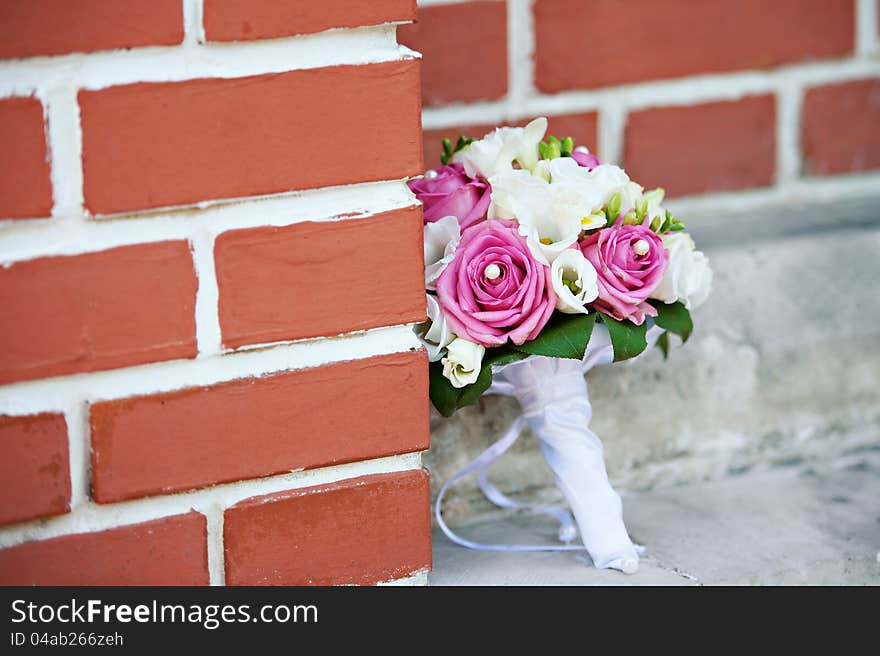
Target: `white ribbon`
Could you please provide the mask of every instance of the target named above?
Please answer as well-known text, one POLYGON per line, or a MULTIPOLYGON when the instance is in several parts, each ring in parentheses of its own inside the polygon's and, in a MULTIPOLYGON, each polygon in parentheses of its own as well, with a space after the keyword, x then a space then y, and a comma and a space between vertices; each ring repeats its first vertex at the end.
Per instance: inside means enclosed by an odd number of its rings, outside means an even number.
MULTIPOLYGON (((631 541, 624 526, 620 498, 610 485, 605 468, 601 440, 588 428, 592 415, 584 373, 595 365, 613 361, 613 351, 607 329, 597 324, 583 361, 535 356, 493 369, 493 384, 487 392, 516 396, 523 409, 502 437, 449 479, 441 488, 435 504, 435 515, 439 526, 451 541, 465 547, 482 550, 528 552, 537 551, 588 551, 596 567, 616 569, 630 573, 638 569, 638 549, 631 541), (530 510, 554 517, 560 523, 559 534, 561 545, 484 544, 463 538, 449 528, 441 514, 442 501, 449 487, 458 480, 476 470, 482 493, 496 506, 530 510), (527 422, 539 441, 542 454, 553 472, 557 486, 565 497, 577 521, 584 546, 568 544, 578 535, 571 512, 560 506, 517 502, 510 499, 488 480, 488 471, 492 464, 515 443, 527 422)), ((646 334, 650 346, 663 331, 652 325, 646 334)))

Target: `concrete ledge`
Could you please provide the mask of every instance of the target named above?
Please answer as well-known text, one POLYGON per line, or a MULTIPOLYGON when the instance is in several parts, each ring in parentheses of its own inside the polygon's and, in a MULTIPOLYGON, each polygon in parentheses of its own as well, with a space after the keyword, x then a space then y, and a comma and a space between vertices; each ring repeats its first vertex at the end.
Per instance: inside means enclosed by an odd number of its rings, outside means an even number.
MULTIPOLYGON (((639 573, 632 576, 593 569, 587 557, 570 553, 507 553, 470 551, 453 544, 440 532, 434 535, 434 571, 428 576, 431 585, 778 585, 880 585, 880 449, 867 449, 831 463, 787 467, 730 477, 718 481, 666 487, 626 496, 623 502, 632 539, 648 547, 639 573)), ((552 544, 556 527, 536 516, 496 514, 481 521, 458 527, 462 535, 482 541, 552 544)))

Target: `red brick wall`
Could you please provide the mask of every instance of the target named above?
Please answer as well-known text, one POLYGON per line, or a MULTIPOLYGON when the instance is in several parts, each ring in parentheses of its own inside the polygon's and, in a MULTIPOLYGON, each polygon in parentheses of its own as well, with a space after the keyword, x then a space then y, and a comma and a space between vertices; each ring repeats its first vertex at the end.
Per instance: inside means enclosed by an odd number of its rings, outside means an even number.
POLYGON ((482 0, 437 3, 420 1, 417 24, 400 28, 400 41, 423 53, 424 157, 429 166, 438 165, 442 137, 479 136, 496 124, 521 124, 537 115, 549 116, 551 134, 572 136, 607 160, 621 163, 646 185, 663 185, 672 197, 738 190, 783 189, 807 179, 874 171, 880 168, 877 86, 880 75, 876 0, 743 0, 735 3, 715 0, 482 0))
POLYGON ((118 0, 8 0, 0 6, 0 455, 0 584, 103 584, 376 583, 392 579, 422 581, 431 561, 428 487, 418 454, 428 447, 427 366, 409 325, 425 316, 420 212, 404 182, 423 168, 420 123, 420 61, 396 43, 395 26, 415 18, 415 0, 341 1, 118 0), (252 532, 263 521, 273 530, 252 532))

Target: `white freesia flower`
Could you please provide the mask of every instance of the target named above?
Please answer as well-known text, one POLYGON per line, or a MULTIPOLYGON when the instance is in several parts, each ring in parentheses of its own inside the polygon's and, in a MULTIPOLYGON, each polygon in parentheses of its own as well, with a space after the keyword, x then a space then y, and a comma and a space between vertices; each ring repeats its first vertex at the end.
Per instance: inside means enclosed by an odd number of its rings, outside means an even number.
POLYGON ((551 278, 554 291, 557 296, 556 308, 565 314, 585 313, 589 311, 585 306, 596 299, 599 293, 597 281, 597 273, 594 267, 585 257, 580 250, 570 248, 562 252, 554 261, 551 267, 551 278))
POLYGON ((486 349, 481 345, 469 341, 462 338, 455 338, 447 347, 447 356, 442 358, 443 374, 455 388, 461 388, 476 381, 481 370, 482 359, 486 349))
POLYGON ((565 157, 549 160, 547 167, 552 185, 562 193, 567 194, 570 198, 574 194, 578 194, 579 211, 581 215, 581 230, 588 230, 605 226, 606 218, 601 211, 606 201, 606 194, 602 186, 596 183, 596 176, 591 175, 591 171, 579 165, 573 158, 565 157))
POLYGON ((695 244, 687 232, 674 232, 662 236, 663 243, 669 253, 667 268, 663 277, 651 296, 666 303, 681 301, 689 310, 697 307, 705 301, 711 290, 713 275, 708 259, 701 251, 695 250, 695 244))
POLYGON ((461 236, 458 219, 454 216, 446 216, 435 222, 424 224, 424 247, 425 281, 426 289, 434 291, 436 281, 449 263, 453 260, 455 251, 461 236))
POLYGON ((570 175, 575 175, 579 180, 583 180, 582 184, 590 187, 592 193, 597 199, 593 208, 594 215, 611 200, 614 195, 619 193, 621 197, 620 211, 624 214, 634 208, 637 200, 641 197, 642 187, 631 181, 625 171, 618 166, 607 164, 601 164, 589 171, 581 167, 582 173, 572 171, 563 173, 567 173, 566 178, 570 175))
POLYGON ((550 160, 542 160, 532 176, 523 171, 513 171, 493 177, 490 181, 494 203, 496 188, 500 189, 500 200, 498 204, 504 211, 495 210, 494 215, 518 218, 520 234, 526 237, 531 253, 539 262, 549 265, 563 252, 571 247, 577 240, 582 230, 605 226, 605 215, 595 213, 601 208, 601 190, 592 182, 587 169, 579 166, 572 158, 563 157, 550 160))
POLYGON ((448 326, 444 315, 436 298, 431 295, 426 295, 428 320, 415 326, 416 335, 423 344, 427 352, 429 361, 434 362, 441 359, 445 355, 447 346, 456 338, 448 326))
POLYGON ((647 210, 644 223, 649 226, 655 218, 660 217, 662 222, 666 217, 665 208, 661 205, 665 196, 665 190, 662 188, 657 188, 642 194, 642 201, 647 201, 647 210))
POLYGON ((644 187, 634 182, 630 181, 624 187, 621 191, 621 195, 620 214, 625 215, 636 209, 638 202, 642 199, 644 187))
POLYGON ((472 178, 481 177, 487 179, 499 173, 510 170, 514 161, 518 162, 522 168, 531 171, 539 161, 538 145, 542 140, 547 128, 547 119, 542 117, 530 122, 525 128, 513 127, 501 127, 486 135, 483 139, 473 142, 466 148, 455 154, 453 161, 462 163, 467 174, 472 178))

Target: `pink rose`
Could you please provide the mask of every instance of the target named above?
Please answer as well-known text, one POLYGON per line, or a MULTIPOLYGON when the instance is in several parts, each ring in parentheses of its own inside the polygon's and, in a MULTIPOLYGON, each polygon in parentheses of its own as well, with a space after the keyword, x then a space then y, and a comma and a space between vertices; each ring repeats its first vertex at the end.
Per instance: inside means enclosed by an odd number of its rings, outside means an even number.
POLYGON ((491 187, 485 182, 471 178, 465 174, 463 164, 454 163, 429 172, 425 177, 412 180, 407 184, 424 206, 423 223, 432 223, 446 216, 453 215, 458 219, 462 230, 485 219, 490 202, 491 187))
POLYGON ((537 336, 552 314, 556 303, 550 277, 550 268, 534 259, 524 238, 519 235, 516 221, 489 220, 465 230, 452 261, 441 275, 436 284, 437 295, 449 326, 456 335, 485 346, 501 346, 509 340, 518 345, 537 336))
POLYGON ((646 316, 656 316, 658 311, 645 301, 659 283, 667 266, 668 254, 659 236, 644 225, 623 225, 619 218, 616 224, 587 237, 580 245, 582 253, 594 266, 598 274, 599 297, 592 305, 598 310, 618 320, 628 319, 637 325, 642 325, 646 316))

